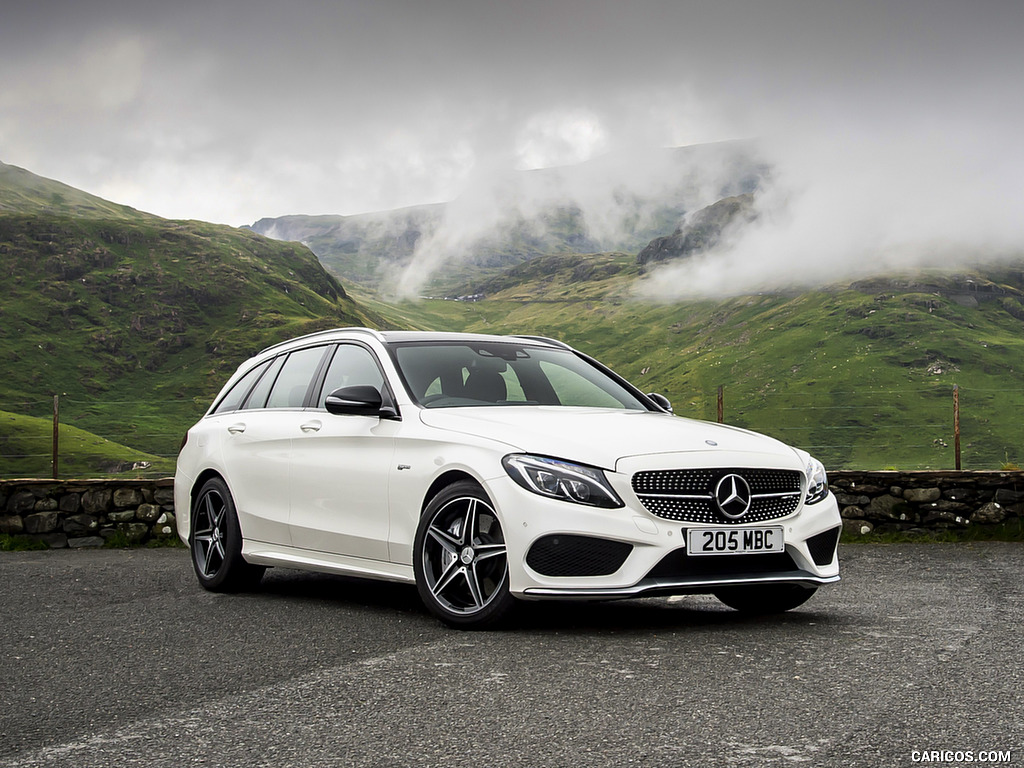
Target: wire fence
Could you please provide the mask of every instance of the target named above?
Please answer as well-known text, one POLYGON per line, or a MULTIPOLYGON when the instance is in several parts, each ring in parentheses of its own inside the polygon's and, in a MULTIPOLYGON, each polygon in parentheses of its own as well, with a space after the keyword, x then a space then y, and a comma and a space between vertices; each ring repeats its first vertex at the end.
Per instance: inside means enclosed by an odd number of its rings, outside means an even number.
MULTIPOLYGON (((1024 428, 1016 414, 1024 412, 1024 389, 969 388, 951 385, 894 389, 767 392, 730 397, 729 388, 719 388, 715 409, 723 422, 768 434, 813 453, 831 469, 990 469, 1015 468, 1024 456, 1024 428)), ((716 418, 706 412, 704 418, 716 418)))
POLYGON ((0 401, 0 479, 21 478, 152 477, 173 475, 177 452, 187 429, 202 415, 208 403, 185 399, 166 401, 143 399, 94 399, 61 395, 42 400, 0 401))
MULTIPOLYGON (((1018 414, 1024 413, 1024 389, 1000 389, 947 386, 894 389, 830 390, 809 386, 806 391, 751 391, 725 386, 697 398, 677 397, 674 405, 677 415, 730 424, 766 434, 816 455, 830 469, 1014 469, 1024 460, 1024 427, 1018 414)), ((166 402, 139 399, 99 400, 63 396, 22 402, 0 402, 0 478, 72 478, 112 476, 166 476, 173 473, 175 458, 186 430, 202 415, 208 403, 185 399, 166 402)))

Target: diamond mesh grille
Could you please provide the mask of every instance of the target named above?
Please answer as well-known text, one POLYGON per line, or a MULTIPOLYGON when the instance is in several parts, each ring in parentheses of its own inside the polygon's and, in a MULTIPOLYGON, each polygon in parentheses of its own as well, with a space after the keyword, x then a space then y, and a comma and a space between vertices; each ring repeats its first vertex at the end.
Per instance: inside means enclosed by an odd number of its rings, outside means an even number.
POLYGON ((778 519, 795 512, 801 501, 801 473, 793 470, 719 468, 715 469, 686 469, 637 472, 632 479, 632 486, 645 508, 653 514, 664 519, 702 524, 746 524, 778 519), (732 519, 721 514, 713 497, 715 486, 727 474, 741 475, 750 486, 752 497, 749 511, 740 518, 732 519), (789 494, 782 496, 765 496, 765 494, 789 494))

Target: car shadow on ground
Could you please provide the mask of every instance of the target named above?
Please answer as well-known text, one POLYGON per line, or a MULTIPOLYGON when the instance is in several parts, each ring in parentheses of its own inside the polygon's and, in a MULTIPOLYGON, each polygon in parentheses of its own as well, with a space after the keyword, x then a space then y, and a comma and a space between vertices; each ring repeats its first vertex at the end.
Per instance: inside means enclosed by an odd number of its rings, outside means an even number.
MULTIPOLYGON (((607 601, 524 601, 518 604, 510 619, 498 629, 505 632, 643 632, 711 628, 723 626, 761 628, 767 626, 812 625, 838 625, 846 623, 841 613, 814 607, 815 597, 806 605, 789 612, 764 616, 750 616, 728 608, 709 595, 679 596, 607 601)), ((415 614, 427 625, 442 626, 427 611, 421 602, 415 586, 346 576, 274 568, 268 571, 258 589, 252 594, 266 600, 287 600, 373 613, 384 619, 389 613, 404 620, 415 614)))

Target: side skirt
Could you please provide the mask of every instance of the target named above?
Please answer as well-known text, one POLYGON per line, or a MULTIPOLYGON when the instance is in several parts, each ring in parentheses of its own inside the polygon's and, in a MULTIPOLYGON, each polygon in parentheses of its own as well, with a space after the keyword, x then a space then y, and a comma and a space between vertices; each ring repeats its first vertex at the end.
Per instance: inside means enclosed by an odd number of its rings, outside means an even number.
POLYGON ((260 565, 284 567, 317 572, 322 572, 414 584, 416 580, 411 566, 348 556, 338 555, 248 540, 243 544, 242 555, 247 562, 260 565))

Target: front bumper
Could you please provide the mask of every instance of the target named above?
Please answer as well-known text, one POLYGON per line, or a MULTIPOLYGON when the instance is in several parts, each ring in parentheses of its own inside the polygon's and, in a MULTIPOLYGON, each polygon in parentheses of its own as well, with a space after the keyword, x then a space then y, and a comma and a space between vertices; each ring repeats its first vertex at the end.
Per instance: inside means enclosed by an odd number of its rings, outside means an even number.
MULTIPOLYGON (((627 506, 616 509, 601 509, 540 497, 503 478, 490 482, 488 490, 502 520, 509 556, 510 592, 521 599, 609 599, 659 595, 711 593, 728 586, 773 583, 796 584, 811 588, 839 581, 839 564, 836 549, 841 520, 837 503, 833 495, 812 506, 800 505, 793 514, 770 523, 784 528, 785 553, 693 557, 686 554, 686 528, 699 526, 657 518, 646 511, 627 487, 615 488, 627 506), (559 570, 548 567, 536 568, 538 558, 530 556, 531 550, 561 537, 574 541, 589 540, 610 550, 628 548, 628 554, 614 560, 608 569, 597 568, 590 571, 601 575, 551 575, 559 570)), ((729 525, 730 531, 763 525, 729 525)))

